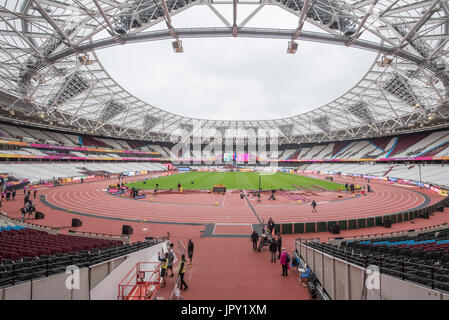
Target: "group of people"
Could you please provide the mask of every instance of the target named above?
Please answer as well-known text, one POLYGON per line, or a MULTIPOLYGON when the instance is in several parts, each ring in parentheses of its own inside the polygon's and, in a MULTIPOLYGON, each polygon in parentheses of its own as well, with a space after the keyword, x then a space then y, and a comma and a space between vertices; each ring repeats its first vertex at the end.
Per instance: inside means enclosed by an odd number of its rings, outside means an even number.
MULTIPOLYGON (((175 258, 175 254, 173 249, 174 245, 173 243, 169 243, 166 254, 161 255, 161 252, 158 253, 158 258, 161 263, 161 287, 165 287, 167 279, 165 278, 174 276, 173 267, 174 260, 175 258)), ((185 254, 181 254, 181 260, 178 267, 178 275, 180 282, 180 290, 186 291, 189 288, 184 278, 186 270, 186 263, 187 265, 185 254)), ((190 238, 187 247, 187 253, 190 261, 189 261, 188 265, 191 266, 193 257, 194 245, 190 238)))
POLYGON ((6 201, 8 201, 12 199, 14 202, 16 194, 16 189, 6 189, 1 192, 1 198, 0 207, 2 202, 6 199, 6 201))
MULTIPOLYGON (((31 190, 24 187, 24 205, 21 210, 22 216, 22 220, 24 223, 26 214, 28 213, 28 218, 30 219, 33 213, 36 212, 36 207, 35 202, 31 200, 31 190)), ((34 188, 33 195, 34 199, 36 199, 37 194, 37 190, 35 189, 34 188)))
MULTIPOLYGON (((351 184, 346 183, 345 185, 345 189, 351 191, 353 194, 355 190, 355 188, 356 188, 354 184, 351 183, 351 184)), ((363 184, 362 189, 364 191, 371 192, 372 190, 370 185, 368 184, 367 183, 366 188, 363 184)), ((360 186, 357 186, 357 188, 360 188, 360 186)))
MULTIPOLYGON (((2 207, 3 200, 4 201, 15 201, 16 193, 17 195, 17 191, 18 190, 9 188, 7 189, 2 189, 1 192, 0 207, 2 207)), ((24 205, 25 207, 30 200, 31 196, 31 190, 25 186, 24 189, 24 205)), ((36 199, 37 194, 37 190, 35 188, 33 192, 34 199, 36 199)), ((31 201, 30 205, 30 207, 32 203, 31 201)))
POLYGON ((250 238, 254 251, 259 251, 263 245, 263 241, 267 238, 270 255, 270 260, 272 263, 276 263, 276 259, 279 259, 282 269, 282 276, 288 276, 288 271, 290 267, 291 258, 286 250, 282 245, 282 238, 280 234, 277 234, 277 239, 272 235, 274 227, 274 222, 270 216, 268 224, 268 229, 269 233, 268 236, 262 235, 258 249, 259 237, 258 231, 254 230, 250 238))

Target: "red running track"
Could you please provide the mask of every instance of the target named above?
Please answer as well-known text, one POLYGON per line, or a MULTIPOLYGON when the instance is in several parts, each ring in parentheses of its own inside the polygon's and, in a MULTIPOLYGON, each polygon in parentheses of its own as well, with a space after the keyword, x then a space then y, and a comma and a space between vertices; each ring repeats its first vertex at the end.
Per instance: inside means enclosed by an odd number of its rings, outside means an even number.
MULTIPOLYGON (((194 196, 197 201, 192 202, 189 194, 179 194, 165 195, 154 202, 146 200, 136 200, 109 195, 104 191, 109 183, 104 181, 83 184, 64 186, 42 190, 41 194, 45 194, 48 203, 74 213, 78 212, 108 218, 179 223, 258 223, 258 221, 245 200, 241 200, 238 193, 229 193, 225 196, 201 193, 194 196), (213 205, 217 201, 219 205, 213 205), (183 197, 187 200, 182 202, 183 197)), ((370 183, 376 192, 348 199, 332 202, 318 201, 318 213, 313 213, 309 204, 281 203, 267 200, 267 196, 262 197, 262 202, 258 203, 255 198, 251 201, 259 216, 266 221, 271 217, 278 223, 303 222, 312 222, 370 217, 394 213, 418 207, 424 204, 427 196, 431 203, 437 202, 442 197, 430 191, 414 187, 397 186, 382 182, 370 183)), ((354 182, 354 179, 337 179, 341 182, 354 182)))

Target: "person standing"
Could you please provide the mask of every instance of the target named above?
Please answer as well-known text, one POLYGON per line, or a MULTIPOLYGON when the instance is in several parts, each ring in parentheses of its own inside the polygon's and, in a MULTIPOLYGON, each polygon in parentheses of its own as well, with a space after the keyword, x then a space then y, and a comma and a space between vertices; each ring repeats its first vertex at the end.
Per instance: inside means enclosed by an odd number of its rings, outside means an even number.
POLYGON ((183 253, 181 256, 181 260, 178 271, 178 274, 180 278, 181 283, 180 286, 180 290, 182 290, 186 291, 188 288, 188 287, 184 279, 186 262, 185 256, 183 253), (184 290, 183 288, 184 285, 184 290))
POLYGON ((275 224, 271 217, 270 217, 267 223, 269 231, 269 235, 273 235, 272 234, 275 224))
POLYGON ((16 189, 13 189, 12 196, 13 202, 15 199, 16 193, 16 189))
POLYGON ((258 235, 257 231, 254 230, 252 234, 251 233, 251 238, 250 238, 252 242, 253 246, 253 250, 256 251, 257 249, 257 243, 259 239, 259 235, 258 235))
POLYGON ((37 193, 37 189, 34 189, 33 194, 34 199, 36 199, 37 193))
POLYGON ((161 265, 161 275, 160 273, 161 279, 161 287, 164 287, 166 283, 166 279, 168 263, 168 253, 165 253, 164 257, 161 257, 160 252, 158 254, 158 260, 162 262, 161 265))
POLYGON ((278 245, 276 240, 277 239, 273 238, 270 243, 269 245, 269 249, 271 253, 271 262, 276 262, 276 254, 278 249, 278 245))
POLYGON ((192 265, 192 261, 194 249, 194 244, 191 239, 189 239, 187 251, 188 251, 188 256, 190 260, 189 264, 190 266, 192 265))
POLYGON ((25 185, 24 187, 24 196, 26 193, 26 189, 27 189, 25 185))
POLYGON ((282 267, 282 276, 288 276, 288 272, 290 260, 290 258, 288 254, 285 249, 286 248, 282 248, 281 258, 280 259, 280 263, 282 267))
POLYGON ((316 208, 317 206, 317 204, 314 199, 311 204, 312 208, 313 208, 312 212, 317 212, 316 208))
POLYGON ((173 247, 173 243, 170 243, 168 251, 168 257, 169 259, 167 269, 167 273, 169 269, 171 272, 170 278, 174 276, 173 270, 174 252, 173 247))
POLYGON ((278 258, 279 260, 281 256, 282 242, 282 238, 280 234, 278 234, 278 240, 277 238, 278 248, 278 258))
POLYGON ((26 206, 22 207, 21 211, 22 215, 22 221, 24 224, 25 220, 26 212, 27 211, 25 207, 26 206))

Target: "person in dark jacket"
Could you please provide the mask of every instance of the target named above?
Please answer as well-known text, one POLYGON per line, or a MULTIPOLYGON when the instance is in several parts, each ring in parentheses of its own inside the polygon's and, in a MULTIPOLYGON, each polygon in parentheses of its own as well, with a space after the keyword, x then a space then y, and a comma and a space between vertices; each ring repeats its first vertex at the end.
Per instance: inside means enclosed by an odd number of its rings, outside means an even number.
POLYGON ((282 238, 280 234, 278 234, 278 240, 277 238, 278 248, 278 258, 279 260, 281 256, 282 242, 282 238))
POLYGON ((37 189, 34 189, 33 193, 34 199, 36 199, 37 193, 37 189))
POLYGON ((188 251, 188 256, 190 260, 189 264, 191 267, 192 263, 193 253, 194 249, 194 245, 191 239, 189 239, 187 251, 188 251))
POLYGON ((252 234, 251 235, 251 239, 253 246, 253 250, 256 251, 257 249, 257 243, 259 239, 259 235, 258 235, 257 231, 254 230, 252 234))
POLYGON ((311 204, 312 208, 313 208, 312 212, 317 212, 316 208, 317 206, 317 204, 314 199, 311 204))
POLYGON ((181 255, 181 261, 178 270, 178 274, 180 278, 180 290, 183 290, 183 285, 184 287, 184 291, 188 289, 188 287, 184 279, 185 271, 186 260, 184 254, 181 255))
POLYGON ((12 193, 13 202, 15 199, 16 193, 16 189, 14 189, 12 193))
POLYGON ((270 243, 269 245, 269 249, 271 253, 271 262, 276 262, 276 253, 278 249, 278 244, 275 238, 273 238, 270 243))
POLYGON ((21 211, 22 215, 22 220, 23 224, 25 222, 25 218, 26 214, 27 211, 25 207, 22 207, 21 211))
POLYGON ((271 217, 270 217, 267 223, 269 232, 269 235, 273 235, 272 234, 275 224, 271 217))
POLYGON ((161 263, 161 271, 160 276, 162 280, 161 283, 161 287, 164 287, 166 283, 167 270, 168 266, 169 260, 168 252, 163 256, 162 257, 159 251, 158 258, 158 260, 163 263, 161 263))

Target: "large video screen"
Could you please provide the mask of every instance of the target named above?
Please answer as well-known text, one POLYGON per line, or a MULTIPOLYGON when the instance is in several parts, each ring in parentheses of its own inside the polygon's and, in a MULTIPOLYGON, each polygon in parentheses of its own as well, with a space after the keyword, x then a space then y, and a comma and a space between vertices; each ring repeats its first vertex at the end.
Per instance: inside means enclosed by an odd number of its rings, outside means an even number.
POLYGON ((248 162, 249 160, 249 154, 247 153, 240 153, 242 154, 237 154, 236 159, 239 162, 248 162))
POLYGON ((224 153, 223 156, 223 161, 226 162, 233 162, 235 155, 236 154, 230 153, 224 153))

